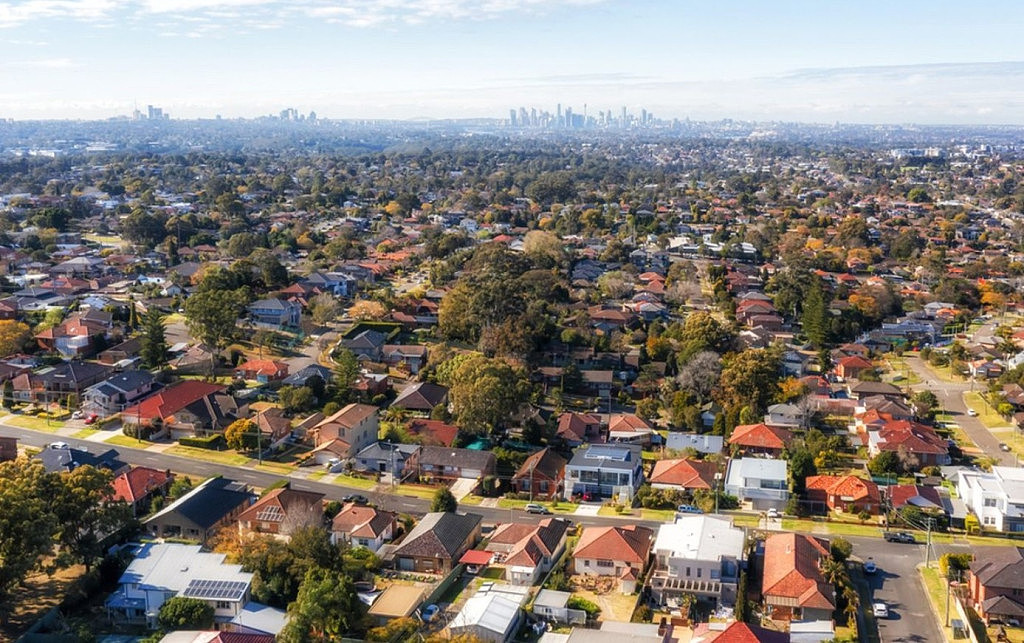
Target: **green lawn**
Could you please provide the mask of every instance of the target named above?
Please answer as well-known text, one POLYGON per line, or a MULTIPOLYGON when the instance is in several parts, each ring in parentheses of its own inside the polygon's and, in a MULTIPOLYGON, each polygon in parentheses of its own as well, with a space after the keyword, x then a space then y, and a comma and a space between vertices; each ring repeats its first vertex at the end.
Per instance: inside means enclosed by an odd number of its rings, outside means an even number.
POLYGON ((255 468, 258 470, 287 475, 295 471, 295 467, 280 463, 267 461, 265 460, 262 464, 258 464, 255 468))
POLYGON ((249 462, 251 458, 247 456, 241 455, 233 451, 217 451, 179 445, 175 445, 167 449, 164 453, 222 464, 233 466, 240 466, 249 462))
POLYGON ((405 484, 397 486, 396 495, 416 497, 427 499, 432 499, 438 488, 432 487, 428 487, 421 485, 412 485, 405 484))
MULTIPOLYGON (((941 626, 945 624, 946 586, 944 580, 939 573, 937 569, 930 567, 921 567, 919 570, 926 590, 929 597, 932 609, 941 626)), ((951 628, 947 627, 942 627, 943 633, 947 641, 953 641, 953 632, 951 628)))
POLYGON ((379 484, 374 480, 341 474, 333 480, 333 483, 338 485, 355 488, 363 490, 372 490, 379 484))
POLYGON ((56 432, 64 426, 64 422, 56 420, 24 415, 12 415, 5 418, 4 422, 10 425, 42 432, 56 432))
POLYGON ((128 447, 139 448, 147 448, 151 443, 144 440, 140 442, 138 439, 124 435, 123 433, 118 433, 104 440, 105 443, 128 447))
POLYGON ((988 428, 1000 428, 1009 426, 1008 422, 993 409, 988 404, 979 392, 972 392, 963 393, 964 400, 968 407, 973 410, 978 414, 977 418, 988 428))
POLYGON ((326 471, 321 470, 311 473, 307 478, 312 481, 318 481, 326 475, 326 471))
POLYGON ((676 514, 675 510, 669 509, 650 509, 644 508, 640 510, 641 519, 646 520, 664 522, 672 522, 674 519, 676 514))
POLYGON ((84 429, 72 434, 71 438, 72 437, 80 439, 85 439, 99 432, 99 429, 84 429))
POLYGON ((459 501, 459 504, 462 505, 479 506, 484 499, 483 497, 471 494, 466 496, 459 501))

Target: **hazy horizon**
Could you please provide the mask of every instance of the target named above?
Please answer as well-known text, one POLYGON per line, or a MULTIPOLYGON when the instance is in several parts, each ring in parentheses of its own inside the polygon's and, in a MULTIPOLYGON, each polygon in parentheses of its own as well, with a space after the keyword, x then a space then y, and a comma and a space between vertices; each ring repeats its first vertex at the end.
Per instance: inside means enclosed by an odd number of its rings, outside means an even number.
POLYGON ((130 114, 135 107, 160 106, 174 118, 257 117, 289 108, 331 119, 385 119, 506 118, 511 107, 554 111, 559 103, 577 113, 646 109, 659 118, 865 124, 1024 125, 1024 62, 1017 41, 1024 19, 1024 3, 866 2, 855 6, 808 2, 764 3, 748 0, 713 6, 708 3, 607 0, 106 0, 11 0, 0 4, 0 118, 92 120, 130 114))

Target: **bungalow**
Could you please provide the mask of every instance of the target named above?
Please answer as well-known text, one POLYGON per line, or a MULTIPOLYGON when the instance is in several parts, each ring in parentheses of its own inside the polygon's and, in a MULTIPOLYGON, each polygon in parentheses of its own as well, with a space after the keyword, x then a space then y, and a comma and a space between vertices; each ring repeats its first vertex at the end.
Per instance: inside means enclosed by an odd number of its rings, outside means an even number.
POLYGON ((531 586, 557 562, 565 549, 566 539, 571 522, 562 518, 544 518, 539 524, 509 523, 502 524, 495 528, 490 537, 485 551, 494 553, 497 562, 505 568, 505 580, 511 584, 531 586))
POLYGON ((560 494, 563 488, 566 460, 550 448, 544 448, 528 457, 519 468, 512 479, 512 489, 522 493, 529 493, 531 498, 553 498, 560 494))
POLYGON ((378 331, 372 330, 364 330, 353 337, 342 341, 342 345, 347 349, 352 352, 356 359, 361 361, 380 362, 382 357, 382 351, 387 339, 387 335, 378 331))
POLYGON ((440 512, 432 512, 426 514, 393 551, 393 558, 396 568, 401 571, 429 572, 443 574, 448 573, 467 550, 471 548, 480 540, 482 516, 470 513, 440 512))
POLYGON ((148 467, 138 466, 118 475, 112 482, 114 492, 113 499, 123 501, 131 506, 134 518, 148 513, 151 501, 156 496, 165 496, 173 480, 173 475, 168 471, 163 471, 148 467))
POLYGON ((494 454, 488 451, 424 445, 407 459, 403 475, 415 475, 417 479, 452 481, 461 478, 477 480, 496 472, 496 459, 494 454))
POLYGON ((220 528, 234 522, 239 515, 253 503, 254 496, 244 484, 221 478, 210 478, 197 486, 191 491, 143 522, 143 529, 153 538, 181 538, 198 541, 204 543, 216 534, 220 528))
POLYGON ((724 437, 719 435, 692 433, 686 433, 670 431, 666 439, 665 448, 670 451, 683 451, 689 449, 694 449, 697 453, 708 454, 716 454, 721 453, 724 446, 724 437))
POLYGON ((126 425, 135 425, 154 429, 154 435, 159 436, 169 433, 194 434, 223 428, 239 417, 240 410, 229 395, 224 394, 225 386, 194 380, 186 380, 172 385, 122 410, 122 422, 126 425))
POLYGON ((279 381, 284 379, 288 376, 289 370, 288 364, 281 361, 265 359, 247 361, 237 367, 234 373, 236 378, 247 380, 254 380, 262 384, 279 381))
POLYGON ((834 367, 834 372, 840 380, 857 379, 865 372, 873 370, 874 366, 869 360, 863 357, 854 355, 841 358, 834 367))
POLYGON ((826 540, 807 535, 791 533, 776 533, 767 537, 764 545, 762 586, 761 591, 768 614, 775 621, 810 620, 830 620, 836 606, 835 588, 823 577, 821 564, 829 555, 829 544, 826 540))
POLYGON ((323 524, 324 494, 293 489, 289 486, 272 489, 238 515, 238 527, 240 535, 255 534, 267 534, 286 539, 295 531, 304 527, 315 526, 319 527, 323 524))
POLYGON ((398 520, 397 514, 381 510, 374 507, 352 503, 346 503, 332 521, 331 526, 331 542, 336 545, 344 543, 354 546, 364 547, 374 552, 379 551, 382 546, 393 539, 397 531, 398 520))
POLYGON ((367 446, 355 455, 356 468, 361 471, 396 476, 400 476, 405 468, 407 460, 420 449, 420 445, 395 443, 387 441, 378 441, 367 446))
POLYGON ((635 525, 606 527, 588 526, 584 528, 577 545, 572 554, 572 568, 574 573, 607 576, 613 576, 620 579, 620 591, 625 594, 634 592, 637 579, 641 578, 647 563, 654 535, 653 531, 646 527, 635 525))
POLYGON ((715 462, 684 459, 666 459, 655 462, 650 479, 651 486, 660 489, 670 489, 691 492, 698 489, 711 490, 716 484, 716 476, 718 472, 718 466, 715 462))
POLYGON ((158 387, 154 375, 148 371, 134 370, 127 370, 116 374, 99 383, 86 388, 83 394, 83 410, 105 417, 122 411, 127 406, 144 398, 158 387))
POLYGON ((289 375, 282 380, 282 384, 295 387, 310 386, 314 386, 314 380, 318 378, 321 386, 325 385, 332 381, 334 375, 331 369, 318 364, 311 364, 302 368, 298 371, 289 375))
POLYGON ((455 442, 459 430, 458 427, 441 421, 422 418, 412 418, 406 423, 405 428, 409 435, 413 437, 419 444, 437 446, 452 446, 455 442))
POLYGON ((879 514, 881 507, 881 499, 878 486, 872 481, 850 475, 841 476, 819 475, 806 477, 806 488, 808 500, 817 505, 816 509, 856 514, 862 512, 874 515, 879 514))
POLYGON ((877 431, 870 431, 867 436, 869 454, 873 457, 884 451, 898 452, 914 458, 917 467, 948 465, 950 461, 949 445, 946 439, 938 435, 932 427, 911 421, 892 421, 886 423, 877 431))
POLYGON ((758 423, 758 424, 736 426, 727 442, 740 453, 747 455, 765 455, 775 457, 781 456, 793 439, 793 433, 785 428, 758 423))
POLYGON ((400 393, 390 406, 394 408, 427 414, 435 407, 442 404, 447 404, 448 398, 448 389, 444 386, 428 382, 421 382, 409 386, 400 393))
POLYGON ((586 413, 564 412, 558 418, 556 434, 565 444, 571 447, 579 446, 583 443, 601 441, 601 419, 596 415, 586 413))
POLYGON ((652 437, 655 433, 654 429, 647 421, 632 413, 619 413, 610 415, 608 433, 610 442, 620 442, 632 444, 639 444, 645 447, 649 447, 652 441, 652 437))
POLYGON ((293 301, 270 298, 254 302, 248 306, 249 313, 255 323, 280 329, 285 328, 296 328, 300 325, 301 311, 301 305, 293 301))
POLYGON ((390 366, 397 367, 404 367, 408 373, 415 375, 425 366, 428 355, 427 347, 424 345, 393 345, 385 344, 381 350, 381 357, 382 361, 390 366))

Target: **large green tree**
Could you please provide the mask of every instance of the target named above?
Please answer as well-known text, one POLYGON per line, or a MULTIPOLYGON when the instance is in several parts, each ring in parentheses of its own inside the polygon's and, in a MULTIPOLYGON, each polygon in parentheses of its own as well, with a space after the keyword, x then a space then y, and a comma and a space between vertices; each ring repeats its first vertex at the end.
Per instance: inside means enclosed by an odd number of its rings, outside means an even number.
POLYGON ((224 349, 237 333, 237 322, 249 301, 248 289, 243 287, 232 290, 201 290, 189 297, 185 304, 186 325, 192 334, 216 352, 224 349))
POLYGON ((458 504, 456 499, 450 490, 446 487, 441 487, 435 493, 433 497, 430 510, 433 512, 455 512, 458 508, 458 504))
POLYGON ((450 388, 449 393, 454 413, 460 426, 471 432, 483 433, 504 426, 529 398, 531 389, 525 370, 499 358, 488 358, 478 353, 459 359, 458 366, 452 370, 449 377, 444 378, 445 369, 439 369, 439 379, 450 388))
POLYGON ((290 620, 278 636, 278 642, 287 643, 328 642, 359 634, 364 612, 363 604, 358 598, 351 578, 342 572, 317 568, 307 571, 295 600, 288 608, 290 620))
POLYGON ((781 360, 778 351, 771 349, 749 349, 729 356, 724 362, 717 394, 719 403, 726 409, 749 407, 755 415, 763 413, 774 400, 779 391, 779 383, 781 372, 781 360))
POLYGON ((12 598, 18 595, 21 584, 29 574, 39 568, 44 556, 51 552, 58 525, 47 498, 51 485, 48 479, 51 474, 47 474, 41 462, 22 458, 0 464, 0 609, 6 611, 12 598))
POLYGON ((168 359, 168 348, 166 340, 164 323, 165 317, 155 309, 151 309, 143 318, 143 334, 141 340, 141 346, 140 355, 144 364, 150 368, 156 368, 164 366, 168 359))
POLYGON ((61 557, 68 562, 81 562, 88 570, 104 551, 101 542, 105 537, 126 526, 132 519, 131 507, 126 502, 114 500, 112 483, 113 477, 109 471, 83 464, 53 480, 52 493, 49 498, 59 529, 58 543, 61 549, 61 557))
POLYGON ((158 613, 158 622, 161 628, 168 631, 183 630, 205 630, 212 627, 214 619, 214 608, 208 602, 195 598, 180 596, 174 596, 164 602, 158 613))

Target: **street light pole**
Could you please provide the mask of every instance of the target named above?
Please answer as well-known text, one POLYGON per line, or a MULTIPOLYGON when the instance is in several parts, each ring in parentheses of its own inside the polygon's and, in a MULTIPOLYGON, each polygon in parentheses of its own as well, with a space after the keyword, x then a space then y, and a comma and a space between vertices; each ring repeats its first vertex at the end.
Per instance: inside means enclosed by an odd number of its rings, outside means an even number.
POLYGON ((714 513, 717 515, 719 511, 719 505, 720 485, 722 478, 721 472, 716 472, 714 475, 715 487, 714 491, 715 503, 715 508, 714 513))

